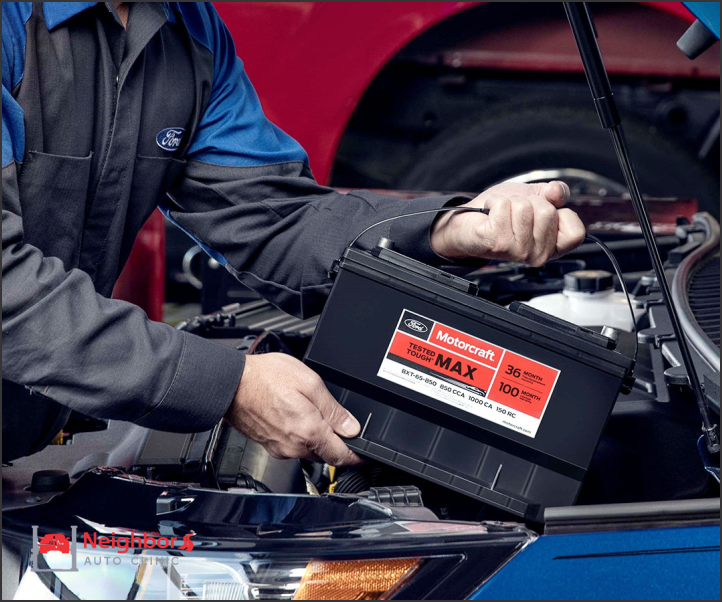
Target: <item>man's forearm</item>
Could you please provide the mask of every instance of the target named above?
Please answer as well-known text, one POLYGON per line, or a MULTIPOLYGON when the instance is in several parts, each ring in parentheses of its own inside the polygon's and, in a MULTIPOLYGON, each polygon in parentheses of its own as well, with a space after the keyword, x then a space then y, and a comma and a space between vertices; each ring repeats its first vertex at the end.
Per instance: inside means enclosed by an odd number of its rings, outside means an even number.
MULTIPOLYGON (((356 191, 345 195, 316 183, 301 162, 245 168, 212 166, 200 163, 189 163, 182 179, 171 193, 175 203, 167 207, 167 215, 214 252, 240 281, 293 315, 309 316, 320 312, 330 289, 329 269, 350 242, 368 226, 386 218, 417 210, 439 208, 449 203, 459 204, 470 199, 455 196, 433 197, 409 200, 383 196, 367 191, 356 191)), ((381 236, 392 238, 400 252, 424 262, 440 264, 446 260, 431 247, 430 234, 434 213, 391 221, 371 230, 358 243, 369 248, 381 236)))

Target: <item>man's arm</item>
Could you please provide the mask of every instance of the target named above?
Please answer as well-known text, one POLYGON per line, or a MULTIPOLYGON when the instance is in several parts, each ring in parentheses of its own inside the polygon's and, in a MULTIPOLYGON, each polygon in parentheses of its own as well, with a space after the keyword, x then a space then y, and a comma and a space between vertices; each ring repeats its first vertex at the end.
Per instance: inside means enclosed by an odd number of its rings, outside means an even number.
MULTIPOLYGON (((306 317, 319 313, 330 290, 329 268, 353 238, 366 227, 378 221, 410 211, 440 208, 446 203, 458 204, 470 200, 463 197, 437 197, 411 201, 385 197, 366 191, 354 192, 344 195, 316 183, 304 161, 249 167, 217 166, 191 159, 183 176, 171 192, 173 201, 164 207, 166 215, 199 242, 240 281, 291 314, 306 317)), ((360 246, 369 246, 381 236, 391 238, 400 252, 429 263, 439 263, 444 260, 431 248, 430 231, 435 215, 402 219, 374 228, 359 241, 360 246)))

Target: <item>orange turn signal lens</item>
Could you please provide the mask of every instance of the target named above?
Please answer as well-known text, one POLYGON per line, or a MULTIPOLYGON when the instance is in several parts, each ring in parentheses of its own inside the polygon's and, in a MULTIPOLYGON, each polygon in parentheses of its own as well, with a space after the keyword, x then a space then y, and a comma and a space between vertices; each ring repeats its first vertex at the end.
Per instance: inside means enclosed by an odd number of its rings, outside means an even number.
POLYGON ((372 600, 385 599, 416 571, 420 563, 418 558, 401 559, 358 560, 350 561, 328 561, 312 560, 308 564, 294 600, 372 600))

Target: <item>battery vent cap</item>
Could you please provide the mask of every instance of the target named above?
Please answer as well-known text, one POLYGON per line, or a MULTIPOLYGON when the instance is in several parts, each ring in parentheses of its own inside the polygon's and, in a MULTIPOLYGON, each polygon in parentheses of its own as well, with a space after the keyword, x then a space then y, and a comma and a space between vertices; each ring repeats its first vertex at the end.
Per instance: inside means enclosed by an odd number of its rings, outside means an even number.
POLYGON ((614 286, 613 275, 609 272, 602 270, 577 270, 564 275, 564 290, 568 291, 592 293, 613 290, 614 286))

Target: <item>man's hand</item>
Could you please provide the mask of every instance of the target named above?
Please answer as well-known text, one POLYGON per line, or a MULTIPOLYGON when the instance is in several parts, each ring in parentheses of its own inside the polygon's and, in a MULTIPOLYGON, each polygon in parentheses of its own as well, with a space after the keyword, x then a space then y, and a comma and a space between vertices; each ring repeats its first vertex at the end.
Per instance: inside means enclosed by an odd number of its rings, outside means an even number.
POLYGON ((448 212, 441 214, 434 224, 431 235, 431 245, 438 254, 447 257, 471 257, 522 262, 537 267, 572 250, 584 240, 585 228, 576 213, 562 207, 569 198, 569 187, 562 181, 534 184, 502 183, 487 190, 464 206, 489 208, 489 215, 476 213, 448 212))
POLYGON ((247 356, 243 376, 233 401, 225 417, 228 422, 237 429, 262 445, 275 458, 302 458, 324 462, 336 466, 360 463, 361 459, 349 449, 338 436, 349 438, 359 435, 360 426, 356 419, 333 398, 318 375, 292 356, 278 353, 247 356))

